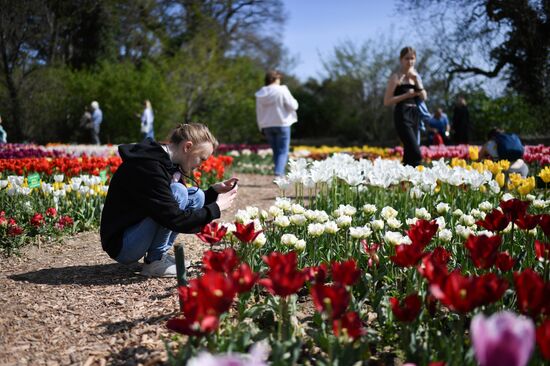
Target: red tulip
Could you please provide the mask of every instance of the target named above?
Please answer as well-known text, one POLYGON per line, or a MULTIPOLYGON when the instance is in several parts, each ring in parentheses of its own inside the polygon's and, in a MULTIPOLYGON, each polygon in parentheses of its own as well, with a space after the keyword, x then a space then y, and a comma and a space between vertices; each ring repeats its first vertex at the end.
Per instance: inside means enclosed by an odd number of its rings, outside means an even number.
POLYGON ((196 234, 202 241, 211 245, 215 244, 221 241, 225 235, 227 231, 227 227, 220 225, 216 222, 212 222, 202 227, 201 232, 196 234))
POLYGON ((209 271, 198 279, 200 301, 209 314, 214 311, 218 314, 220 314, 227 311, 230 307, 236 294, 236 289, 234 285, 233 280, 224 274, 213 271, 209 271))
POLYGON ((305 281, 305 274, 301 271, 297 270, 297 257, 295 252, 291 252, 284 254, 277 252, 273 252, 268 256, 264 256, 263 259, 265 263, 269 266, 268 277, 260 280, 259 283, 268 289, 273 294, 283 297, 296 293, 301 289, 305 281))
POLYGON ((508 287, 506 281, 497 277, 493 274, 490 274, 478 277, 463 276, 458 269, 448 275, 444 280, 439 283, 432 283, 430 286, 431 293, 444 305, 455 312, 466 313, 479 306, 497 301, 508 287))
POLYGON ((512 269, 514 265, 515 261, 514 260, 507 251, 505 252, 498 253, 496 261, 496 265, 499 270, 504 271, 508 271, 512 269))
POLYGON ((39 213, 35 213, 31 219, 30 222, 31 225, 38 228, 39 227, 40 227, 45 223, 43 215, 39 213))
POLYGON ((16 224, 12 225, 8 225, 8 235, 11 236, 17 236, 22 234, 23 233, 23 229, 16 224))
POLYGON ((356 312, 351 311, 344 314, 341 319, 337 319, 333 320, 333 332, 337 337, 342 335, 350 338, 354 340, 362 336, 365 332, 362 326, 362 322, 359 316, 356 312))
POLYGON ((232 248, 228 248, 220 252, 209 250, 204 253, 203 260, 203 267, 205 271, 214 271, 224 273, 231 273, 237 266, 239 262, 236 251, 232 248))
POLYGON ((484 220, 477 220, 476 224, 488 230, 496 232, 504 230, 508 225, 510 221, 504 213, 497 209, 493 209, 492 213, 487 214, 484 220))
POLYGON ((514 273, 514 278, 517 296, 518 307, 521 312, 536 317, 542 312, 550 309, 550 295, 548 292, 548 288, 539 274, 529 268, 520 273, 514 273))
POLYGON ((427 246, 437 231, 438 229, 438 225, 435 220, 430 221, 422 219, 417 220, 415 224, 411 225, 407 233, 413 245, 419 246, 423 248, 427 246))
POLYGON ((422 305, 422 301, 420 297, 417 293, 413 293, 404 298, 401 302, 395 297, 391 297, 389 300, 391 304, 391 308, 393 313, 398 320, 402 322, 412 322, 417 318, 420 313, 422 305))
POLYGON ((48 208, 45 212, 46 216, 55 217, 57 216, 57 210, 53 207, 48 208))
POLYGON ((351 286, 355 284, 360 277, 361 271, 357 267, 355 260, 351 259, 343 262, 332 262, 332 276, 335 283, 341 284, 345 286, 351 286))
POLYGON ((427 279, 430 284, 435 283, 441 283, 448 276, 447 263, 450 258, 450 254, 444 249, 438 246, 435 250, 422 258, 422 263, 418 266, 418 270, 421 275, 427 279))
POLYGON ((547 237, 550 237, 550 214, 544 214, 540 215, 539 225, 547 237))
POLYGON ((236 225, 236 229, 233 233, 234 236, 242 242, 247 243, 249 243, 255 240, 258 235, 262 232, 261 230, 256 232, 255 229, 254 222, 250 222, 250 223, 246 225, 236 222, 235 225, 236 225))
POLYGON ((464 245, 468 250, 474 264, 477 268, 486 269, 490 268, 491 266, 495 264, 497 257, 498 249, 503 239, 497 235, 491 237, 484 235, 476 236, 470 235, 464 245))
POLYGON ((412 244, 402 244, 395 247, 396 255, 389 257, 395 264, 401 267, 408 267, 416 265, 426 253, 422 252, 422 247, 412 244))
POLYGON ((238 293, 242 293, 249 292, 254 285, 257 281, 259 276, 258 274, 253 272, 250 267, 247 263, 242 263, 232 274, 232 279, 235 287, 238 293))
POLYGON ((545 360, 550 360, 550 319, 546 319, 536 330, 536 339, 540 352, 545 360))
POLYGON ((540 220, 540 216, 536 215, 524 214, 525 215, 519 217, 516 222, 517 226, 522 229, 525 230, 531 230, 537 226, 539 224, 540 220))
POLYGON ((329 313, 331 319, 336 319, 341 317, 349 304, 350 298, 350 294, 343 285, 339 284, 326 285, 322 284, 316 284, 311 287, 311 295, 317 311, 329 313))
POLYGON ((191 336, 200 336, 209 333, 213 333, 217 329, 219 324, 219 320, 217 316, 213 315, 209 315, 202 318, 200 321, 198 320, 187 318, 173 318, 168 320, 166 324, 167 328, 178 333, 191 336))
POLYGON ((530 203, 529 201, 522 201, 518 199, 511 199, 507 201, 501 201, 499 205, 502 209, 504 213, 510 221, 515 222, 521 217, 525 215, 527 209, 530 203))
POLYGON ((535 250, 535 254, 538 259, 550 259, 550 243, 544 243, 538 240, 536 240, 534 244, 535 250))
POLYGON ((324 283, 326 279, 327 273, 327 266, 324 262, 318 266, 313 266, 304 268, 303 270, 304 276, 305 274, 306 281, 308 281, 316 283, 324 283))

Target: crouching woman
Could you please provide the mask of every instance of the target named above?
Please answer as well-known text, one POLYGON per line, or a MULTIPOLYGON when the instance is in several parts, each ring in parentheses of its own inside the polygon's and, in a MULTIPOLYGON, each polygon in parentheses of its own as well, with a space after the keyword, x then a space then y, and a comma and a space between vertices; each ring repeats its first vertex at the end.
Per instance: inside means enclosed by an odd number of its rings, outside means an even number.
POLYGON ((148 138, 140 143, 119 146, 119 153, 123 162, 113 176, 110 183, 102 214, 100 231, 102 246, 111 258, 122 264, 134 263, 145 256, 142 274, 146 276, 163 277, 176 277, 175 259, 168 254, 178 233, 194 233, 199 231, 202 226, 220 217, 220 212, 230 207, 237 193, 236 178, 215 184, 205 191, 195 186, 187 187, 184 183, 186 177, 192 181, 192 171, 211 155, 219 143, 204 124, 181 124, 172 132, 169 145, 162 145, 148 138))

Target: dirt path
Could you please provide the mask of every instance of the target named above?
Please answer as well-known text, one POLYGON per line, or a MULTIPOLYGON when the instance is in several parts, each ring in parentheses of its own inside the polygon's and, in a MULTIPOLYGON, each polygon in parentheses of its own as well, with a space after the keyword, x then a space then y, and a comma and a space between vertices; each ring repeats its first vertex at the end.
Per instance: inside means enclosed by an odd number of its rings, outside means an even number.
MULTIPOLYGON (((2 312, 0 319, 0 365, 66 365, 71 364, 100 365, 121 365, 153 364, 166 359, 163 340, 170 336, 164 326, 165 321, 174 314, 178 306, 175 291, 176 279, 148 279, 138 275, 140 265, 124 266, 113 262, 101 249, 98 232, 89 232, 67 238, 61 243, 27 248, 19 258, 3 259, 0 265, 0 305, 2 312)), ((266 209, 273 201, 279 190, 271 183, 272 177, 242 174, 238 201, 231 212, 224 213, 222 219, 231 220, 235 210, 252 204, 266 209)), ((199 261, 205 246, 192 235, 180 235, 177 240, 185 243, 187 258, 194 262, 199 261)))

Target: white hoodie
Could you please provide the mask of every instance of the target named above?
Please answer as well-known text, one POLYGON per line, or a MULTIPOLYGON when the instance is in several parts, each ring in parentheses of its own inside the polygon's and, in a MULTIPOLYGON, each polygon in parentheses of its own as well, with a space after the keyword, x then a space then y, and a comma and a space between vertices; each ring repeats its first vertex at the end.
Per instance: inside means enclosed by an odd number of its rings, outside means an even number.
POLYGON ((292 95, 286 85, 271 84, 263 87, 255 93, 256 99, 256 105, 257 121, 259 129, 270 127, 290 126, 297 121, 297 115, 298 103, 292 95))

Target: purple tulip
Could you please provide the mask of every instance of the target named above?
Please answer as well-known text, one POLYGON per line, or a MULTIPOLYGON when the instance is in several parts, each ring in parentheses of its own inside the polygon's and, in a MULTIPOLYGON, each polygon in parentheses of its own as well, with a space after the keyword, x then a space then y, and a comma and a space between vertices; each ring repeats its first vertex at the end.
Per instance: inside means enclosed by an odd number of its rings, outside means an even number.
POLYGON ((267 361, 269 350, 269 346, 265 340, 261 342, 257 343, 251 349, 249 354, 239 354, 237 353, 214 355, 207 352, 202 352, 197 356, 189 360, 187 364, 189 366, 267 366, 267 361))
POLYGON ((474 317, 471 323, 470 331, 476 358, 481 366, 525 366, 529 359, 534 346, 535 338, 535 326, 531 320, 507 311, 503 311, 486 318, 483 314, 479 314, 474 317))

